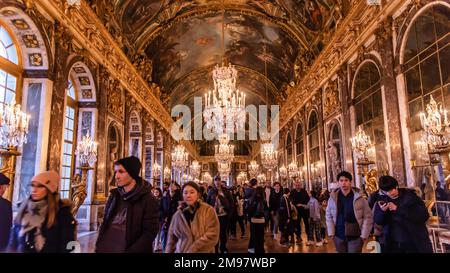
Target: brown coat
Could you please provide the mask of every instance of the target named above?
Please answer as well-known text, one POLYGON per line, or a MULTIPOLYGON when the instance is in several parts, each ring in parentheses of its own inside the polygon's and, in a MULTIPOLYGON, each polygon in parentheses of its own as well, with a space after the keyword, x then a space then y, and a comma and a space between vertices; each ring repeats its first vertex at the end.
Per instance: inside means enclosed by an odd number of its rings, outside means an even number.
POLYGON ((189 226, 185 217, 180 209, 173 215, 168 232, 167 244, 166 249, 166 253, 210 253, 214 252, 216 243, 218 244, 220 227, 218 218, 213 208, 208 204, 201 202, 199 207, 195 213, 195 215, 190 227, 189 226))

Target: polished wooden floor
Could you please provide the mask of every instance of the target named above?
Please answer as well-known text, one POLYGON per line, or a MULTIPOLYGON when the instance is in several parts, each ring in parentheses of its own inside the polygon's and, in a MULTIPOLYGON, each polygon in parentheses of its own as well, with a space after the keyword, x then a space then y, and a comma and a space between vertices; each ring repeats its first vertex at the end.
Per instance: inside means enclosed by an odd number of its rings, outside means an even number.
MULTIPOLYGON (((336 253, 332 240, 328 240, 328 244, 325 244, 322 246, 317 247, 313 245, 311 246, 306 246, 306 240, 307 242, 306 234, 302 232, 302 243, 287 247, 279 244, 279 232, 275 240, 270 232, 265 232, 265 247, 266 253, 336 253)), ((247 235, 241 239, 240 234, 238 229, 238 238, 233 240, 231 239, 228 240, 227 247, 230 253, 248 253, 248 245, 249 235, 247 235)), ((86 253, 90 253, 94 252, 95 248, 95 242, 97 238, 97 232, 93 232, 86 234, 80 234, 78 239, 81 245, 81 252, 86 253)), ((364 245, 363 252, 370 252, 364 245)))

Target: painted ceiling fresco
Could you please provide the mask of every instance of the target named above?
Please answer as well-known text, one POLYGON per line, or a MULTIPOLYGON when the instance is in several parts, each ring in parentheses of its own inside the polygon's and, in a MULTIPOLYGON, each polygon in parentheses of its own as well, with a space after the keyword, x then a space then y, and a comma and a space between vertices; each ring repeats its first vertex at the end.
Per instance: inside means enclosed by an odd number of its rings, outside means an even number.
MULTIPOLYGON (((172 90, 174 81, 200 67, 210 66, 220 62, 222 57, 221 40, 221 15, 206 15, 189 19, 181 24, 175 25, 159 36, 148 46, 146 53, 153 61, 154 71, 153 78, 155 82, 162 86, 162 90, 172 90)), ((265 74, 264 56, 267 56, 268 78, 279 88, 286 82, 290 81, 293 76, 293 66, 299 49, 295 42, 287 36, 283 35, 281 30, 274 26, 264 24, 246 15, 225 14, 225 44, 226 50, 225 55, 227 60, 234 64, 253 69, 261 74, 265 74), (266 54, 263 53, 266 47, 266 54)))
MULTIPOLYGON (((267 72, 270 85, 282 93, 288 84, 299 81, 300 73, 293 69, 300 64, 299 59, 306 55, 311 62, 327 43, 320 37, 331 34, 338 23, 349 11, 349 0, 166 0, 113 0, 113 18, 121 28, 120 32, 126 41, 124 50, 131 58, 136 53, 144 51, 152 62, 152 81, 160 86, 163 96, 176 96, 170 100, 174 102, 183 97, 184 89, 178 87, 194 84, 182 82, 189 80, 197 84, 196 89, 205 89, 207 84, 213 85, 209 75, 198 76, 198 71, 205 71, 221 61, 222 54, 221 43, 221 25, 222 21, 221 10, 225 8, 225 55, 227 60, 238 66, 245 68, 253 77, 244 78, 242 83, 250 90, 261 90, 256 86, 252 86, 251 79, 265 74, 264 61, 267 60, 267 72), (195 75, 194 80, 191 74, 195 75)), ((111 6, 110 0, 90 0, 91 6, 111 6)), ((278 101, 283 98, 283 94, 273 95, 278 101)))

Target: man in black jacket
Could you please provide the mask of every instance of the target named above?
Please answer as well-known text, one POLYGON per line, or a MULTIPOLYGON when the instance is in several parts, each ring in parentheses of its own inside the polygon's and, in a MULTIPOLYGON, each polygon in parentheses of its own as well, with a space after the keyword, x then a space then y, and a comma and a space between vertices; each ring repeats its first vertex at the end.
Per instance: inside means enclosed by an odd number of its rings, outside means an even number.
POLYGON ((273 189, 270 196, 269 209, 271 215, 272 223, 272 231, 274 239, 275 239, 278 231, 279 221, 279 217, 278 212, 280 205, 280 201, 283 195, 283 190, 281 185, 279 182, 275 182, 273 186, 273 189))
POLYGON ((11 202, 1 197, 6 191, 11 180, 2 173, 0 173, 0 252, 6 248, 8 244, 12 222, 12 207, 11 202))
POLYGON ((121 253, 125 252, 144 253, 150 253, 153 251, 152 246, 159 229, 159 214, 156 200, 151 193, 150 186, 144 182, 139 175, 141 167, 141 164, 138 158, 132 156, 116 161, 114 167, 115 173, 114 175, 118 188, 111 190, 105 209, 105 214, 103 222, 100 228, 96 246, 96 252, 109 252, 121 253))
POLYGON ((383 200, 379 200, 374 206, 374 222, 383 227, 382 238, 384 245, 384 252, 397 253, 432 252, 432 245, 428 235, 426 224, 429 214, 422 199, 417 196, 414 190, 408 189, 398 189, 398 183, 394 177, 388 176, 383 176, 379 178, 379 188, 387 195, 383 200))
POLYGON ((305 227, 305 232, 309 231, 309 209, 307 206, 310 198, 307 192, 304 188, 302 182, 296 181, 294 185, 295 188, 291 191, 290 196, 293 205, 297 208, 298 214, 298 219, 293 221, 294 231, 296 235, 296 243, 300 245, 302 241, 301 234, 301 221, 302 219, 305 227))
POLYGON ((222 186, 222 182, 220 176, 216 176, 214 179, 214 186, 209 190, 207 198, 207 203, 212 206, 215 210, 219 219, 220 225, 220 240, 218 245, 216 245, 216 253, 218 253, 219 247, 220 243, 220 253, 227 253, 228 251, 226 246, 227 242, 227 236, 228 226, 230 219, 232 215, 234 203, 233 198, 231 194, 226 187, 222 186))

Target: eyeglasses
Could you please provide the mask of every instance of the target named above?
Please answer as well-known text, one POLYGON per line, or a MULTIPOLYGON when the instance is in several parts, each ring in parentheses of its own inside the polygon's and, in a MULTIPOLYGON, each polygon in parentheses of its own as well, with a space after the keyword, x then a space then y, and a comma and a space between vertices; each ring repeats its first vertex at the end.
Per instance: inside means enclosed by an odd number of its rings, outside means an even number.
POLYGON ((28 187, 32 187, 31 188, 33 187, 38 188, 44 188, 45 186, 41 184, 36 184, 30 183, 29 182, 28 187))

